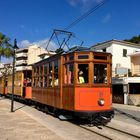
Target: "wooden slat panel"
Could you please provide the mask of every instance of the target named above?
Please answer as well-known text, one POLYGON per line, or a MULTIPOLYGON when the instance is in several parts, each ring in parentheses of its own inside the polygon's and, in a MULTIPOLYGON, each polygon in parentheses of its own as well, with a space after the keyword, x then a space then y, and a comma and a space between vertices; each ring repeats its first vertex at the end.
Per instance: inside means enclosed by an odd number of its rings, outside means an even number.
POLYGON ((72 87, 63 87, 63 92, 62 99, 63 109, 72 110, 74 110, 74 88, 72 87))

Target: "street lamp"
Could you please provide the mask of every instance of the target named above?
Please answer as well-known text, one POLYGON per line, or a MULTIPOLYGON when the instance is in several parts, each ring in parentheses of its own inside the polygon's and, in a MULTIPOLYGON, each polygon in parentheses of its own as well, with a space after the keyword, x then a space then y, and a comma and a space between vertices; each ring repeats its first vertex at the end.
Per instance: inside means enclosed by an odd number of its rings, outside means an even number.
POLYGON ((13 56, 13 64, 12 77, 12 90, 11 103, 11 112, 15 112, 13 111, 14 101, 14 81, 15 67, 15 52, 18 48, 16 39, 14 40, 13 53, 14 53, 13 56))

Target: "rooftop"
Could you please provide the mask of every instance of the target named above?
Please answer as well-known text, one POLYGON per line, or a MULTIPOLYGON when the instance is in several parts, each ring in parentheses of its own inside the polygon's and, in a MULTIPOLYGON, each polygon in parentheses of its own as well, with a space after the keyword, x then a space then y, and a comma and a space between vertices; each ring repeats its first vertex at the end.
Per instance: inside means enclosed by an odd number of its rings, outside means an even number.
POLYGON ((114 43, 124 45, 128 45, 132 47, 140 48, 140 44, 137 44, 125 41, 121 40, 112 39, 112 40, 107 41, 93 45, 92 47, 91 45, 91 48, 94 47, 105 44, 113 44, 114 43))

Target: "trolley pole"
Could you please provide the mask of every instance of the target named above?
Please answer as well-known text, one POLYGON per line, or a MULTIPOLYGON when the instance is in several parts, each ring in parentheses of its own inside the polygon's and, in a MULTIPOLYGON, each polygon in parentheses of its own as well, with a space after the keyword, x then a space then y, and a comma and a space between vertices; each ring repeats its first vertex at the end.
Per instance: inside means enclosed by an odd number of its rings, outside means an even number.
POLYGON ((14 82, 15 68, 15 52, 18 48, 16 39, 14 40, 13 53, 14 53, 13 56, 13 64, 12 68, 13 66, 12 75, 12 89, 11 102, 11 112, 14 112, 14 108, 13 110, 14 106, 14 82))

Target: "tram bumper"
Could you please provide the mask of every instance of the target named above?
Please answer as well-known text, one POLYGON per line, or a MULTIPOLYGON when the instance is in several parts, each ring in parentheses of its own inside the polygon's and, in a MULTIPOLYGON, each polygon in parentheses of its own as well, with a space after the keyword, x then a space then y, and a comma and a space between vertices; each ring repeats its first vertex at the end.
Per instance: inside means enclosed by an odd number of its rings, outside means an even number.
POLYGON ((108 121, 112 119, 114 116, 114 111, 112 108, 111 110, 97 111, 77 111, 73 114, 75 114, 75 116, 79 116, 81 118, 101 118, 99 119, 106 121, 104 120, 108 120, 108 121))

